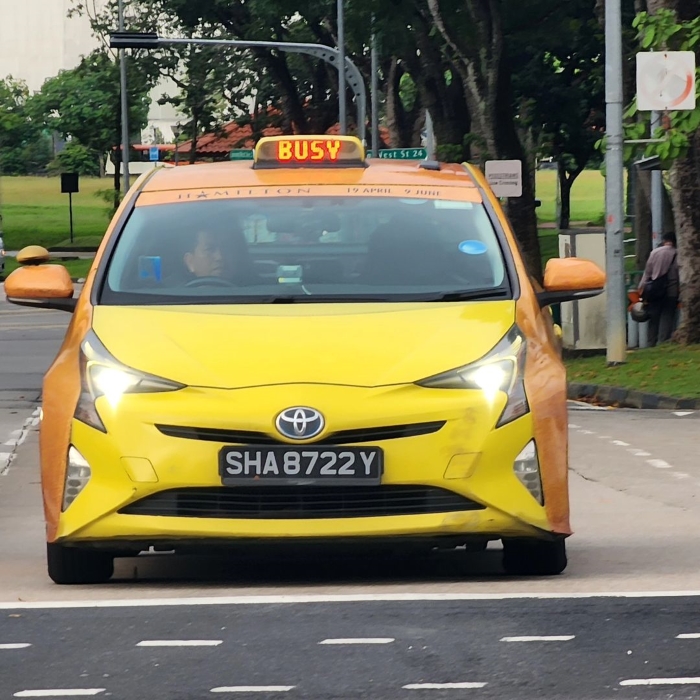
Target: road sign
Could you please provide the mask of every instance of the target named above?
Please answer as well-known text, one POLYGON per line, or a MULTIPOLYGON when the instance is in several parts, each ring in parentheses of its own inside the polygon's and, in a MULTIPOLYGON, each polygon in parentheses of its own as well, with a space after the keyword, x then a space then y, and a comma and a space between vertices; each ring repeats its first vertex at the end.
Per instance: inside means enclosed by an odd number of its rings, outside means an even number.
POLYGON ((379 149, 379 159, 415 160, 425 160, 428 154, 426 148, 405 148, 401 149, 379 149))
POLYGON ((251 149, 235 149, 231 150, 229 156, 231 161, 254 160, 254 151, 251 149))
POLYGON ((497 197, 518 197, 522 196, 522 161, 518 160, 492 160, 485 163, 485 176, 491 187, 497 197))
POLYGON ((160 152, 158 147, 156 146, 153 146, 149 147, 149 160, 153 162, 154 161, 159 161, 160 157, 160 152))
POLYGON ((637 102, 639 111, 655 111, 694 110, 696 103, 695 76, 695 53, 691 51, 641 52, 637 54, 637 102))

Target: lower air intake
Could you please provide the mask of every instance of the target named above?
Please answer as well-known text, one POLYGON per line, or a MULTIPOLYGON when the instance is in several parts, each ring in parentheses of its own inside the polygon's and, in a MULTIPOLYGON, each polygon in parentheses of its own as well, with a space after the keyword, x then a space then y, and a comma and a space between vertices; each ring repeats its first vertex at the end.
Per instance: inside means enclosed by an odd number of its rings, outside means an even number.
POLYGON ((450 491, 433 487, 411 486, 352 487, 344 488, 271 486, 267 487, 244 487, 186 488, 169 490, 150 495, 123 508, 120 513, 130 515, 177 517, 248 519, 316 519, 433 514, 447 512, 481 510, 485 507, 450 491))

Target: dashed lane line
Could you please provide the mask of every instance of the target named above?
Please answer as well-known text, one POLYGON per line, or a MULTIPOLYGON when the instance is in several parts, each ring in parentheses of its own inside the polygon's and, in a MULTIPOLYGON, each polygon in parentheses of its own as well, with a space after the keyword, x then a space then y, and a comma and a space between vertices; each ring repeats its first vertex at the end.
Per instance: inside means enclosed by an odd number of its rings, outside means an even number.
POLYGON ((5 643, 0 645, 0 650, 15 650, 27 648, 32 645, 28 643, 5 643))
POLYGON ((484 687, 488 684, 480 682, 456 682, 454 683, 420 683, 404 685, 402 689, 413 690, 435 690, 458 689, 479 689, 484 687))
POLYGON ((522 636, 504 637, 499 641, 506 642, 565 642, 575 639, 575 635, 552 635, 548 636, 522 636))
POLYGON ((224 641, 220 640, 145 640, 138 643, 136 646, 141 647, 212 647, 221 645, 224 641))
POLYGON ((224 686, 211 689, 210 693, 264 693, 287 692, 293 690, 296 686, 224 686))
POLYGON ((87 688, 85 689, 51 689, 25 690, 15 693, 13 697, 67 697, 90 696, 95 696, 106 691, 104 688, 87 688))
POLYGON ((319 645, 376 645, 389 644, 395 642, 395 638, 339 638, 335 639, 326 639, 320 642, 319 645))
POLYGON ((640 679, 631 679, 620 681, 620 686, 650 686, 673 685, 683 685, 700 684, 700 677, 681 677, 677 678, 662 678, 640 679))
POLYGON ((682 634, 678 634, 676 638, 679 639, 700 639, 700 633, 686 633, 682 634))

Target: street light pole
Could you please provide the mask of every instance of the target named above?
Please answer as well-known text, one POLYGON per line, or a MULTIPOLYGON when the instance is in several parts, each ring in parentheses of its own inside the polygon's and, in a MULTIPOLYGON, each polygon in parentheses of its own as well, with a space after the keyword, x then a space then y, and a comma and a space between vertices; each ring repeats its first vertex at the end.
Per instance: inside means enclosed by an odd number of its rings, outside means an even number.
MULTIPOLYGON (((123 192, 125 196, 130 187, 129 162, 129 137, 128 114, 127 80, 126 67, 126 57, 124 48, 119 50, 120 70, 121 117, 122 136, 121 153, 121 161, 123 169, 123 192)), ((119 22, 119 31, 124 33, 124 15, 123 0, 119 0, 118 6, 119 22)))
POLYGON ((605 36, 606 150, 605 158, 606 166, 606 228, 607 320, 607 362, 611 365, 626 363, 626 293, 624 281, 624 212, 623 113, 622 48, 621 0, 605 0, 605 36))
POLYGON ((371 40, 371 119, 372 141, 372 149, 373 157, 378 158, 379 144, 378 85, 379 80, 378 71, 378 42, 376 33, 373 28, 371 40))
POLYGON ((344 0, 337 0, 338 49, 339 69, 339 117, 340 131, 342 135, 347 134, 347 118, 346 95, 346 84, 344 67, 345 65, 345 35, 344 12, 344 0))

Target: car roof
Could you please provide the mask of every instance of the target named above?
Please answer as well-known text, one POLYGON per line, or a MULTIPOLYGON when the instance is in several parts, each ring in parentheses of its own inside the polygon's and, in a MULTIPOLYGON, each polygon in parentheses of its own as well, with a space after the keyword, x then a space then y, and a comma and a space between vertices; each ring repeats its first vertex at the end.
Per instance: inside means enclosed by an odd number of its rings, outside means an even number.
MULTIPOLYGON (((367 168, 349 167, 339 167, 253 168, 253 161, 235 162, 222 162, 160 168, 144 183, 142 192, 158 192, 229 187, 244 187, 282 185, 358 185, 372 187, 395 185, 468 187, 474 190, 478 187, 465 167, 458 164, 441 164, 439 170, 421 169, 419 161, 394 161, 386 159, 367 159, 367 168)), ((474 191, 475 200, 479 199, 478 193, 474 191)))

